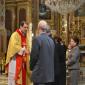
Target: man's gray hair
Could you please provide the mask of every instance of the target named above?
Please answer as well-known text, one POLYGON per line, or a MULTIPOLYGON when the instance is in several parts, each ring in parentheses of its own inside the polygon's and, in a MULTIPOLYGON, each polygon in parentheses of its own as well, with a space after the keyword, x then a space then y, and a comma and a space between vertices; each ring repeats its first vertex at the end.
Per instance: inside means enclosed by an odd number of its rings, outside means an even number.
POLYGON ((38 28, 45 32, 46 32, 48 28, 47 29, 48 25, 47 22, 45 20, 41 20, 38 24, 38 28))
POLYGON ((47 29, 46 32, 49 33, 50 33, 50 27, 51 26, 47 25, 47 29))

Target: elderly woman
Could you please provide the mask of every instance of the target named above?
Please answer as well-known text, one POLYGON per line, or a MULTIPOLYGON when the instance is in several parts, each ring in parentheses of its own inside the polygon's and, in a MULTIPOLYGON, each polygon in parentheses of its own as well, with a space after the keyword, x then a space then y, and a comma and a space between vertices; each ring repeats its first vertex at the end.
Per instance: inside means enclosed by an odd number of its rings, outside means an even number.
POLYGON ((79 69, 80 69, 79 65, 80 51, 78 45, 79 43, 79 39, 76 37, 72 37, 70 41, 70 45, 72 49, 71 50, 68 55, 68 58, 67 65, 70 72, 71 82, 70 81, 71 85, 78 85, 79 73, 79 69))

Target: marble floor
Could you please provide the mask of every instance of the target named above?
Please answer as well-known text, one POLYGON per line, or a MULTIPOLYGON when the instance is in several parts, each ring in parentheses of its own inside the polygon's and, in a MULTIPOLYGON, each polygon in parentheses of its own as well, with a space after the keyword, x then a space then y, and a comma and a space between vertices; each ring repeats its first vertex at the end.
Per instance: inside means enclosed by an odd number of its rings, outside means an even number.
POLYGON ((3 74, 1 75, 0 76, 0 85, 8 85, 7 78, 8 77, 4 74, 3 74))
MULTIPOLYGON (((7 76, 5 74, 1 74, 3 75, 0 75, 0 85, 8 85, 7 80, 7 76)), ((82 77, 82 75, 79 82, 79 85, 85 85, 85 76, 82 77)), ((32 85, 32 84, 31 83, 31 85, 32 85)), ((68 85, 69 85, 69 84, 68 83, 68 85)))
MULTIPOLYGON (((3 74, 1 75, 0 76, 0 85, 8 85, 7 78, 8 77, 4 74, 3 74)), ((34 85, 32 83, 29 85, 34 85)))

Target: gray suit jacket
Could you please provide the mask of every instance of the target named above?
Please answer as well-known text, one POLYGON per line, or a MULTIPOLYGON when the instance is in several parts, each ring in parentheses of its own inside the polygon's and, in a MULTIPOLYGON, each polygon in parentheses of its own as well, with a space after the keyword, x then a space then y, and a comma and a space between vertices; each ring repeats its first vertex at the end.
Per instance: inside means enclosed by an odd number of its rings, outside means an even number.
POLYGON ((80 53, 79 47, 77 46, 73 48, 70 53, 68 57, 69 57, 68 62, 68 68, 71 69, 75 69, 73 70, 79 69, 80 66, 79 65, 80 53))
POLYGON ((48 36, 46 35, 48 34, 43 33, 33 41, 33 45, 31 53, 30 62, 30 68, 32 71, 32 81, 36 83, 44 83, 53 82, 54 80, 54 43, 52 39, 48 36))

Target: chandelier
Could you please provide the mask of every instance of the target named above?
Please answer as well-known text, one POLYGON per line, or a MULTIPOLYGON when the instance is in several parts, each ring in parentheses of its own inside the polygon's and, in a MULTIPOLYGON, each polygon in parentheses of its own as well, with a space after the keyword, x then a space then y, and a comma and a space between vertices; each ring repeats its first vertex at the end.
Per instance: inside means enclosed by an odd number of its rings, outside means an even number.
POLYGON ((46 6, 47 6, 53 11, 55 11, 63 15, 67 14, 78 9, 85 1, 85 0, 45 0, 45 2, 46 6))

